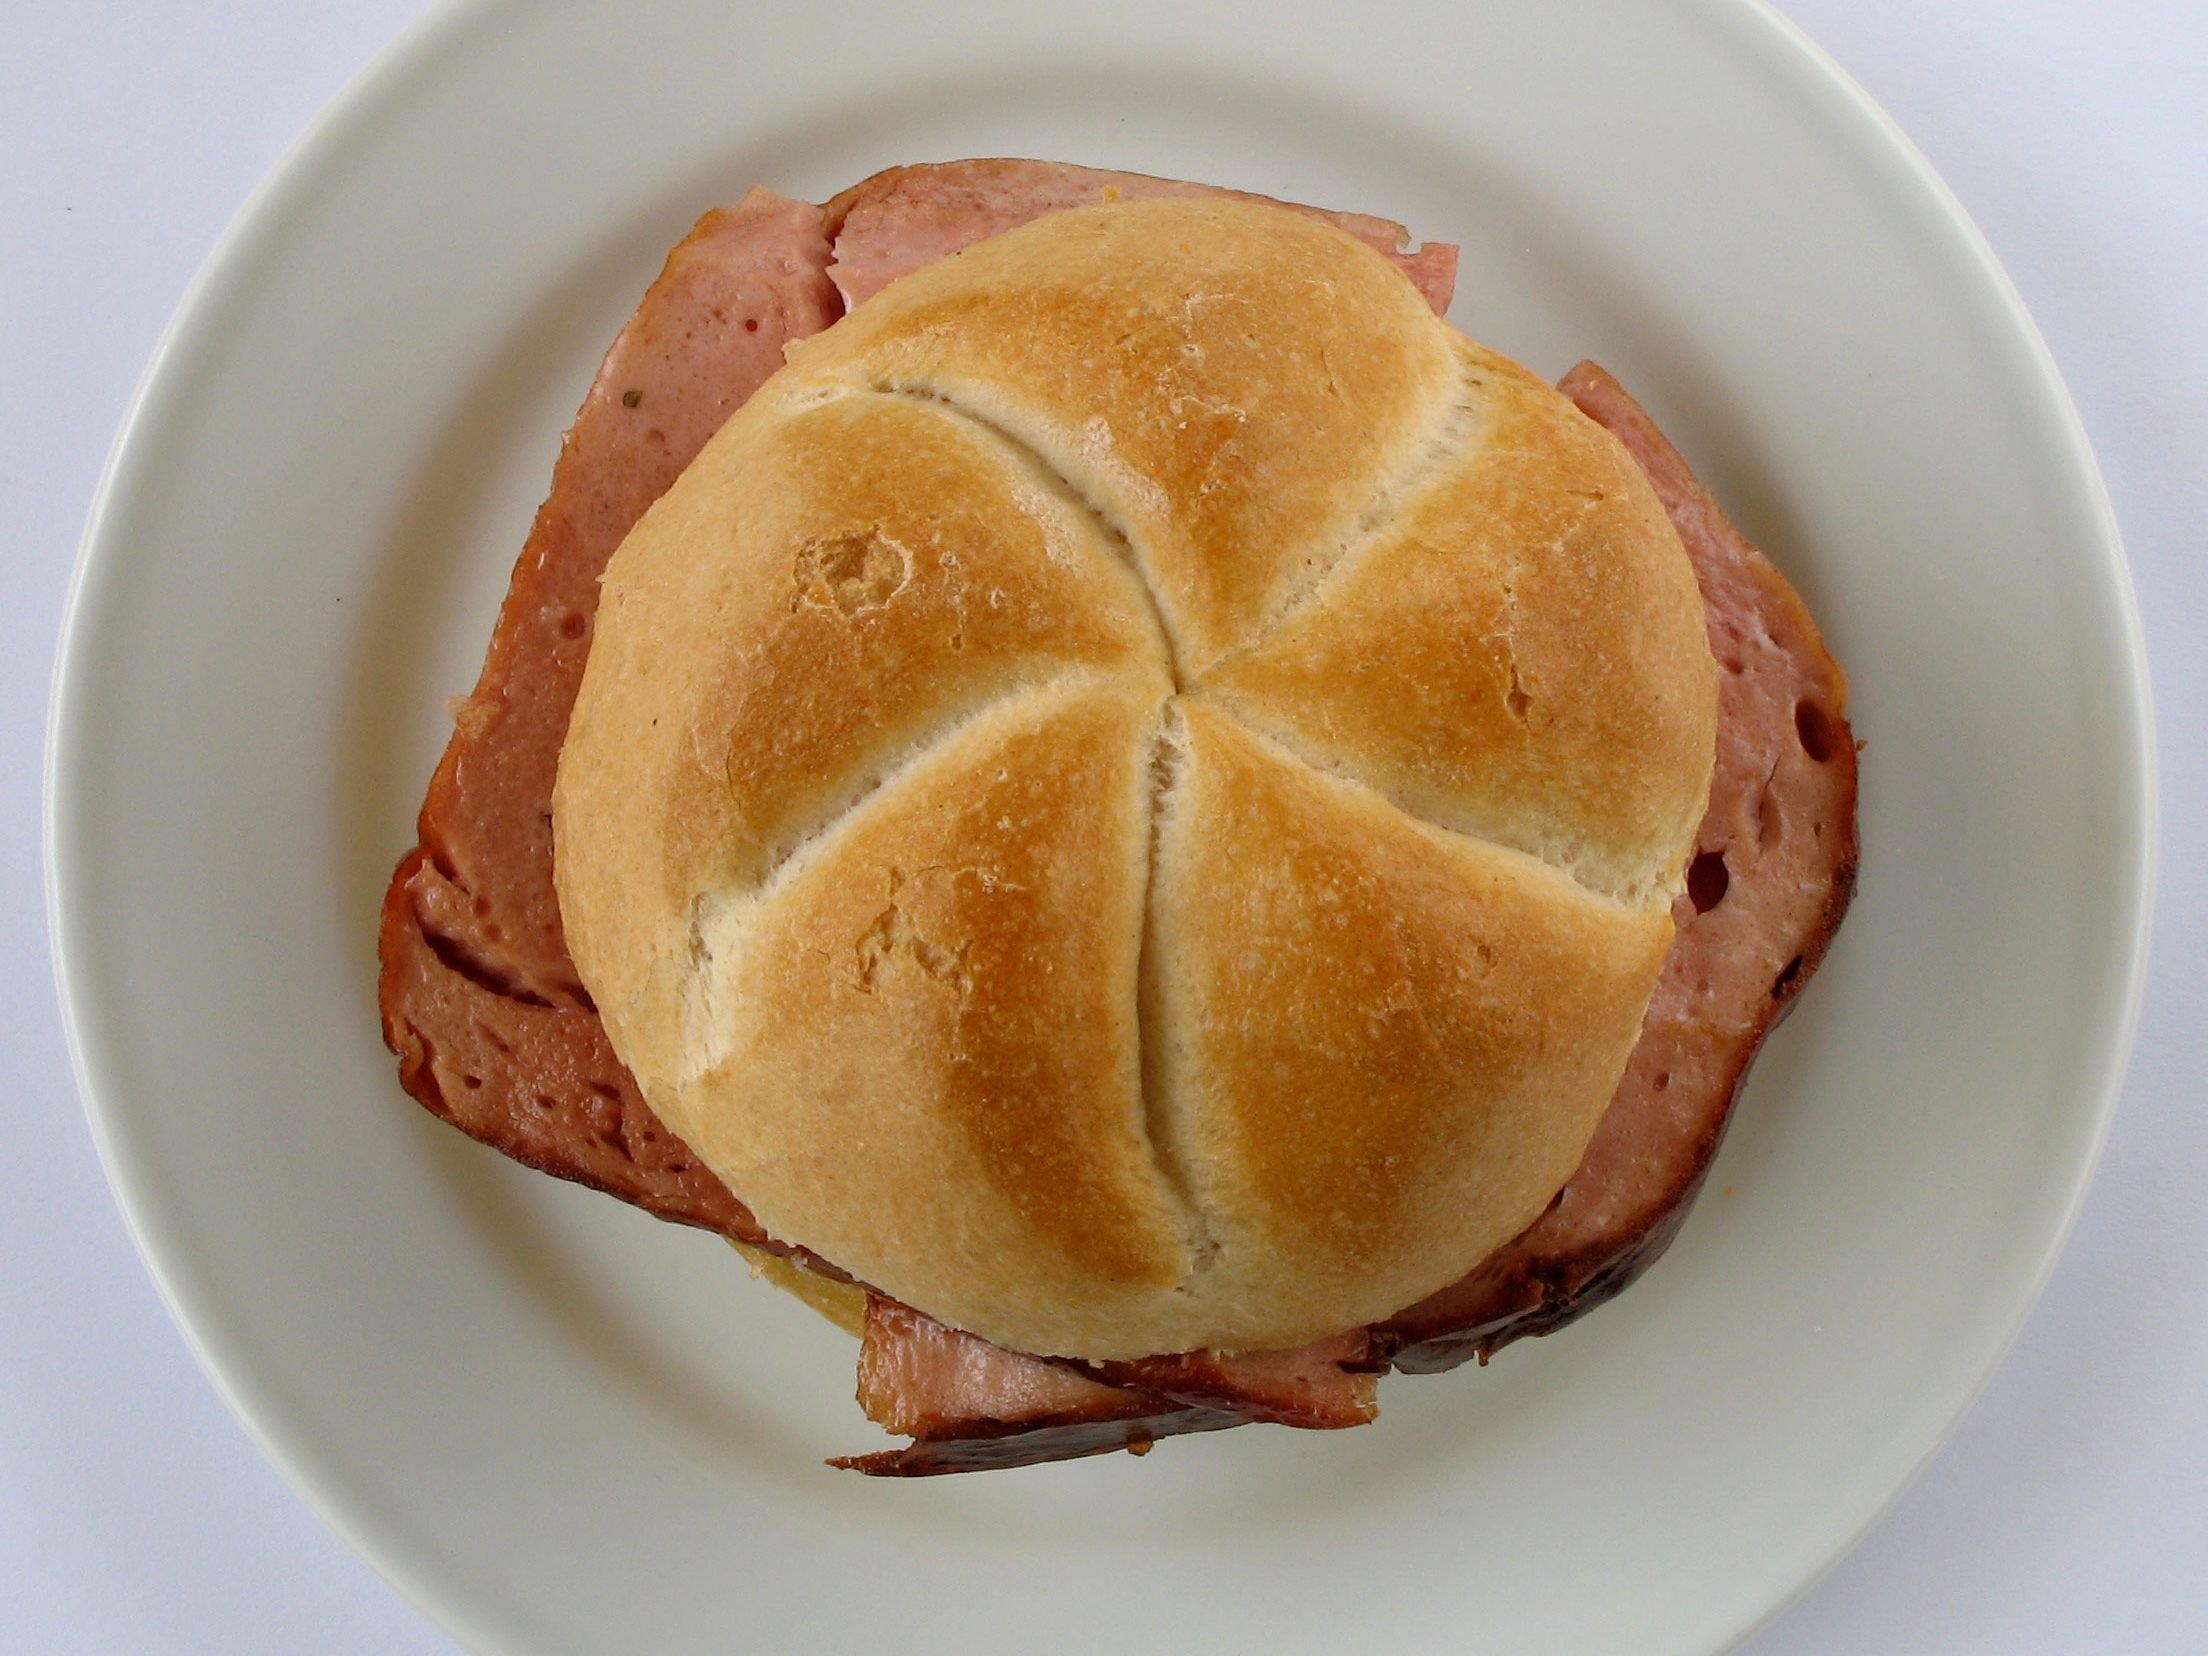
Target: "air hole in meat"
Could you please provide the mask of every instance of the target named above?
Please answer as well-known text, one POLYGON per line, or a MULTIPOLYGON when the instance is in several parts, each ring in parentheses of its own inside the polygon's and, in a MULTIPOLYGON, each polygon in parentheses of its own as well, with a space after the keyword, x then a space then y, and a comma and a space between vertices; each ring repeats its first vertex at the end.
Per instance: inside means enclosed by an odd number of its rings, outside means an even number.
POLYGON ((1778 974, 1774 980, 1771 992, 1774 999, 1782 997, 1800 974, 1804 964, 1803 957, 1797 955, 1790 960, 1778 974))
POLYGON ((1659 1073, 1653 1080, 1653 1089, 1658 1092, 1668 1091, 1672 1078, 1668 1071, 1659 1073))
POLYGON ((1805 699, 1798 702, 1795 711, 1795 721, 1801 747, 1811 759, 1819 763, 1830 762, 1837 750, 1837 736, 1830 716, 1814 702, 1805 699))
POLYGON ((746 318, 743 323, 744 330, 748 333, 756 333, 760 326, 759 320, 755 318, 746 318))
POLYGON ((472 1074, 463 1075, 463 1084, 470 1089, 480 1089, 483 1084, 482 1078, 472 1074))
POLYGON ((581 639, 589 628, 587 618, 579 612, 571 611, 563 616, 558 627, 562 636, 571 640, 581 639))
POLYGON ((551 1111, 557 1108, 556 1100, 547 1094, 539 1093, 532 1096, 532 1102, 539 1110, 551 1111))
POLYGON ((618 1088, 608 1083, 592 1080, 589 1084, 591 1090, 606 1101, 616 1103, 621 1102, 622 1095, 618 1088))
POLYGON ((1743 674, 1745 670, 1744 662, 1736 657, 1728 657, 1724 663, 1724 670, 1727 674, 1737 676, 1743 674))
POLYGON ((1697 913, 1707 913, 1723 901, 1729 886, 1729 871, 1722 852, 1713 850, 1702 852, 1694 858, 1687 871, 1686 887, 1697 913))

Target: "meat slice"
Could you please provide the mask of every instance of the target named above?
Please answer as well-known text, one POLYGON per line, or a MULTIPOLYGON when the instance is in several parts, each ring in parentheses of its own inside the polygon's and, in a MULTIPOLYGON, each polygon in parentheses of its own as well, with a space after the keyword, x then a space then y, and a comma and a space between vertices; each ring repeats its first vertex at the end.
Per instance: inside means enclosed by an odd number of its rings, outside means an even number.
POLYGON ((781 364, 783 344, 817 332, 841 314, 841 299, 825 275, 831 252, 821 208, 755 190, 734 207, 708 213, 675 249, 606 357, 556 460, 552 484, 515 569, 475 691, 455 704, 455 730, 421 806, 417 847, 402 860, 385 897, 379 939, 382 1025, 408 1091, 445 1120, 530 1166, 616 1194, 664 1217, 771 1246, 742 1203, 657 1120, 612 1050, 568 956, 552 883, 551 792, 567 721, 586 658, 602 570, 622 538, 724 420, 781 364))
POLYGON ((748 1210, 649 1110, 592 1011, 572 1003, 555 1003, 461 951, 467 946, 437 931, 430 902, 468 900, 422 850, 416 850, 404 861, 385 898, 379 944, 385 981, 404 985, 403 998, 386 998, 385 1038, 400 1058, 400 1080, 409 1093, 443 1119, 528 1166, 619 1195, 660 1217, 713 1229, 754 1246, 771 1246, 748 1210))
POLYGON ((1857 748, 1846 715, 1846 682, 1801 599, 1772 565, 1740 535, 1644 410, 1600 367, 1581 362, 1559 388, 1620 439, 1653 483, 1693 562, 1706 606, 1710 645, 1721 669, 1716 770, 1685 893, 1674 906, 1676 936, 1626 1073, 1577 1171, 1542 1218, 1461 1282, 1408 1309, 1376 1330, 1401 1370, 1435 1371, 1489 1355, 1514 1339, 1551 1332, 1622 1291, 1670 1245, 1704 1179, 1756 1051, 1817 968, 1853 894, 1857 859, 1857 748))
POLYGON ((1023 1429, 1004 1435, 963 1437, 917 1442, 906 1447, 832 1459, 828 1465, 873 1476, 916 1477, 1008 1469, 1122 1451, 1142 1455, 1160 1438, 1222 1429, 1249 1424, 1247 1416, 1216 1409, 1174 1408, 1154 1416, 1086 1421, 1023 1429))
MULTIPOLYGON (((860 1401, 867 1415, 887 1430, 931 1444, 1135 1421, 1149 1438, 1167 1434, 1157 1426, 1180 1412, 1226 1412, 1235 1422, 1264 1421, 1311 1430, 1364 1425, 1376 1416, 1376 1375, 1368 1370, 1371 1343, 1362 1329, 1295 1351, 1237 1354, 1197 1352, 1111 1363, 1084 1363, 1025 1356, 945 1325, 899 1302, 869 1294, 858 1369, 860 1401)), ((1097 1442, 1093 1435, 1064 1438, 1063 1442, 1097 1442)))
POLYGON ((1140 174, 1026 160, 980 159, 885 169, 832 199, 826 208, 837 248, 830 273, 849 305, 857 305, 896 278, 975 243, 1052 212, 1119 199, 1182 198, 1222 195, 1287 207, 1333 223, 1392 259, 1440 316, 1446 314, 1453 294, 1458 251, 1452 244, 1430 243, 1414 248, 1404 225, 1366 215, 1277 202, 1267 197, 1140 174))
POLYGON ((1126 1449, 1143 1453, 1155 1439, 1270 1419, 1301 1426, 1347 1426, 1372 1418, 1374 1375, 1345 1373, 1339 1363, 1367 1351, 1363 1335, 1344 1337, 1301 1352, 1232 1360, 1205 1353, 1093 1368, 1112 1382, 1087 1377, 1081 1367, 1011 1352, 884 1297, 869 1294, 858 1372, 858 1396, 865 1413, 888 1431, 916 1440, 910 1448, 837 1459, 830 1464, 875 1475, 912 1476, 1008 1468, 1126 1449), (1136 1382, 1147 1377, 1164 1388, 1149 1390, 1136 1382))
POLYGON ((837 1459, 830 1464, 879 1476, 919 1476, 1006 1468, 1127 1449, 1142 1452, 1159 1437, 1242 1424, 1246 1417, 1230 1411, 1188 1407, 1155 1394, 1098 1383, 1065 1366, 1005 1350, 970 1334, 953 1330, 897 1302, 869 1294, 858 1372, 858 1396, 865 1413, 888 1431, 915 1439, 911 1447, 837 1459))
POLYGON ((781 363, 785 343, 818 332, 841 314, 840 299, 825 274, 830 250, 820 209, 755 190, 736 206, 707 214, 679 245, 610 349, 561 448, 548 495, 519 559, 475 691, 456 707, 456 731, 429 786, 421 815, 421 847, 449 872, 454 898, 435 907, 437 925, 521 989, 557 1003, 580 1004, 584 997, 567 953, 553 886, 549 800, 567 720, 588 652, 600 575, 621 540, 723 422, 781 363))
POLYGON ((1289 1351, 1230 1353, 1207 1351, 1080 1365, 1083 1371, 1116 1387, 1130 1387, 1162 1395, 1184 1404, 1229 1409, 1249 1419, 1308 1429, 1334 1429, 1369 1423, 1377 1414, 1377 1374, 1372 1371, 1372 1342, 1365 1330, 1354 1330, 1325 1341, 1289 1351))
POLYGON ((1167 1413, 1177 1406, 1160 1396, 1090 1379, 1070 1367, 1007 1350, 977 1336, 951 1328, 896 1301, 870 1293, 858 1367, 858 1399, 865 1413, 889 1432, 922 1440, 984 1436, 1042 1427, 1118 1420, 1167 1413))

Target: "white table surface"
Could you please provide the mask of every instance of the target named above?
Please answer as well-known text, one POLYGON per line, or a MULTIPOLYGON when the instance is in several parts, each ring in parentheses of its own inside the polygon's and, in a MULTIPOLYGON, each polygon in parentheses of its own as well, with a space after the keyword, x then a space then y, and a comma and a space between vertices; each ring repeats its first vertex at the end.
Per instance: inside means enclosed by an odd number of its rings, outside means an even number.
MULTIPOLYGON (((2082 1219, 2029 1326, 1957 1434, 1858 1549, 1748 1647, 1758 1656, 1830 1652, 2208 1652, 2208 837, 2208 24, 2204 0, 1783 0, 1782 7, 1873 92, 1938 167, 1991 240, 2048 337, 2091 431, 2122 521, 2150 641, 2160 728, 2162 859, 2152 981, 2125 1099, 2082 1219)), ((448 1652, 454 1647, 319 1524, 257 1453, 197 1370, 135 1257, 94 1154, 69 1073, 48 967, 38 834, 45 706, 60 609, 84 514, 110 439, 167 315, 222 227, 300 127, 420 10, 422 0, 80 0, 10 7, 0 101, 0 899, 0 1140, 13 1154, 0 1214, 0 1652, 448 1652)))

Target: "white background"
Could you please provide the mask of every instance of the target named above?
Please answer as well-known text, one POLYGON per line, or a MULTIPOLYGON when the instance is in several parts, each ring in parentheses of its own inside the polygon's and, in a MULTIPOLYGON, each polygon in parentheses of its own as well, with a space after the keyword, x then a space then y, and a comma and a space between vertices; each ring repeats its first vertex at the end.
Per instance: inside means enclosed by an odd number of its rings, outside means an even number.
MULTIPOLYGON (((1861 1546, 1749 1647, 1758 1656, 1832 1652, 2208 1652, 2208 918, 2208 707, 2208 8, 2198 0, 1785 0, 1781 7, 1868 87, 1931 158, 1991 240, 2049 339, 2097 446, 2127 539, 2152 654, 2160 731, 2162 858, 2153 977, 2125 1102, 2078 1229, 2026 1331, 1957 1435, 1861 1546)), ((99 0, 35 7, 10 6, 0 91, 0 931, 0 1136, 10 1172, 0 1204, 0 1652, 448 1652, 452 1647, 329 1534, 261 1459, 197 1371, 131 1250, 76 1103, 50 985, 38 841, 43 725, 53 646, 78 532, 112 434, 170 309, 224 225, 299 128, 422 7, 420 0, 99 0)))

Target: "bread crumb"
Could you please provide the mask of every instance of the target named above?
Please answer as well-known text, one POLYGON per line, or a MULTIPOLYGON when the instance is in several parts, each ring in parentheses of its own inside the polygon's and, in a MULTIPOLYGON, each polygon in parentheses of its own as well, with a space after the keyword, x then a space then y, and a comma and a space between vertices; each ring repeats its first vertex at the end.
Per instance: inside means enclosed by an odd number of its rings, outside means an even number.
POLYGON ((503 711, 503 705, 498 699, 464 696, 449 697, 446 702, 446 709, 454 724, 462 734, 471 740, 480 740, 495 725, 503 711))

